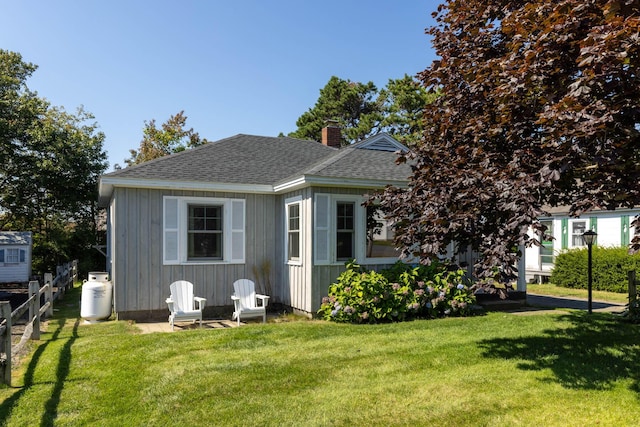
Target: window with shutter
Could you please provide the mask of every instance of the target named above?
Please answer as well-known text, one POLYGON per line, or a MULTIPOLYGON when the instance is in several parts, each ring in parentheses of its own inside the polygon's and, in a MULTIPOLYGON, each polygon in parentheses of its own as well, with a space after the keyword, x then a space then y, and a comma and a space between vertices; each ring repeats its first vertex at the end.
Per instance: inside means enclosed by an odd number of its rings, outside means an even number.
POLYGON ((337 194, 316 194, 314 198, 314 223, 313 227, 314 249, 314 264, 320 265, 344 263, 346 260, 353 259, 369 264, 391 264, 398 260, 399 253, 393 246, 393 235, 386 220, 375 208, 368 209, 362 204, 366 201, 366 196, 337 194))
POLYGON ((193 263, 213 263, 217 262, 238 263, 245 263, 245 201, 241 199, 230 199, 195 197, 181 197, 165 196, 164 203, 163 221, 164 226, 163 249, 165 265, 193 263))

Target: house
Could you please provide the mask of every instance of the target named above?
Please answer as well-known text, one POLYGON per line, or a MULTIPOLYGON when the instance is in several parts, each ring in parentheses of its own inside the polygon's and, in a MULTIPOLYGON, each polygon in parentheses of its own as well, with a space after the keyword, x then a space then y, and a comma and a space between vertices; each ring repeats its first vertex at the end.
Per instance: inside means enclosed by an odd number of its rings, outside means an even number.
POLYGON ((32 274, 32 232, 0 231, 0 283, 24 283, 28 282, 32 274))
POLYGON ((527 281, 541 282, 550 276, 554 263, 555 256, 565 250, 585 247, 582 236, 585 231, 592 230, 597 233, 597 245, 604 247, 613 247, 628 246, 636 228, 630 225, 636 215, 640 214, 640 210, 623 209, 614 211, 600 210, 593 211, 577 218, 569 217, 567 208, 548 208, 550 216, 539 219, 547 227, 554 239, 547 241, 542 241, 540 247, 534 246, 526 249, 525 253, 527 281))
POLYGON ((266 137, 240 134, 189 150, 103 175, 99 183, 99 204, 107 209, 107 268, 114 286, 114 309, 119 319, 159 318, 167 315, 166 299, 171 281, 182 279, 194 282, 196 295, 207 298, 206 315, 221 315, 231 305, 232 283, 241 277, 254 280, 261 291, 268 293, 272 302, 306 314, 313 314, 319 307, 328 287, 344 269, 345 261, 354 258, 366 268, 380 268, 397 262, 398 255, 390 241, 393 237, 375 210, 361 205, 373 191, 389 185, 406 186, 411 170, 407 164, 396 165, 397 151, 407 149, 387 134, 382 133, 348 147, 339 148, 340 130, 334 126, 323 129, 321 143, 284 137, 266 137))

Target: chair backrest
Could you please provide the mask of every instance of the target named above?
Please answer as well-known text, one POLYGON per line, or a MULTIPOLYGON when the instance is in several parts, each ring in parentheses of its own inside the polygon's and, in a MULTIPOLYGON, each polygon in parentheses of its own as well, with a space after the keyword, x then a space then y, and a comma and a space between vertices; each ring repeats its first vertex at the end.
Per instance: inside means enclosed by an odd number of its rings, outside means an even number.
POLYGON ((243 308, 256 308, 256 297, 255 286, 254 282, 248 279, 240 279, 233 282, 235 296, 240 299, 240 306, 243 308))
POLYGON ((193 310, 193 300, 194 302, 193 293, 193 283, 183 280, 173 282, 170 286, 171 298, 174 302, 174 307, 175 311, 189 311, 193 310))

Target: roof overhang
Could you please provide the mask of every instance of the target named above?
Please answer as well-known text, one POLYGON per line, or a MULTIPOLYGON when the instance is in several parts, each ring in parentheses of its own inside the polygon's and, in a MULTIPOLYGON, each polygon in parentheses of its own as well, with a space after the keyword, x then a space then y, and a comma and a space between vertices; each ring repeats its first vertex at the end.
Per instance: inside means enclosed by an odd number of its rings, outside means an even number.
POLYGON ((222 183, 212 182, 190 181, 155 180, 134 179, 103 176, 99 182, 99 206, 104 207, 108 206, 115 187, 166 190, 204 191, 215 192, 227 192, 257 194, 281 194, 311 186, 321 186, 343 188, 381 189, 389 185, 403 188, 407 187, 407 180, 383 180, 317 176, 313 175, 303 175, 275 185, 258 184, 222 183))
POLYGON ((310 186, 320 186, 344 188, 353 188, 382 189, 389 185, 405 188, 408 184, 408 180, 386 180, 366 179, 331 177, 308 175, 304 175, 297 178, 273 186, 275 194, 280 194, 296 190, 310 186))
POLYGON ((265 194, 273 193, 273 186, 261 184, 219 183, 215 182, 187 181, 159 180, 150 180, 110 177, 102 177, 99 182, 99 206, 107 206, 112 196, 115 187, 130 188, 177 190, 198 191, 235 192, 242 193, 265 194))

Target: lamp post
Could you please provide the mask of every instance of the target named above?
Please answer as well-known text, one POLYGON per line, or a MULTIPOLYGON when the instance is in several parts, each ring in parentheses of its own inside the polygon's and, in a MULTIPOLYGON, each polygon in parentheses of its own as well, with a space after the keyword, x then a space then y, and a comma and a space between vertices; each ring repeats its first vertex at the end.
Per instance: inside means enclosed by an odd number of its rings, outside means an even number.
POLYGON ((592 312, 592 247, 594 243, 597 236, 596 232, 592 230, 587 230, 589 231, 584 232, 582 236, 584 242, 588 248, 588 313, 591 314, 592 312))

